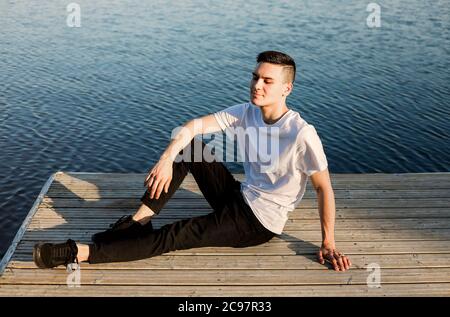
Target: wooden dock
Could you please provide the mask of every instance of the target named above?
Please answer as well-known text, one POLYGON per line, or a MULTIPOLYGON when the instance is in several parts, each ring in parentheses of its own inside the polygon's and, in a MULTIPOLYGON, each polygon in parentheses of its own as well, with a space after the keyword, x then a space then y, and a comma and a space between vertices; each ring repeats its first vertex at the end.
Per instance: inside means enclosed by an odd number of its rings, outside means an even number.
MULTIPOLYGON (((320 226, 316 196, 310 183, 300 206, 291 214, 283 235, 261 246, 245 248, 200 248, 173 252, 141 261, 93 265, 81 263, 80 287, 68 287, 67 280, 69 275, 64 267, 44 270, 36 268, 32 260, 32 246, 39 241, 64 241, 68 238, 87 243, 93 233, 104 229, 122 215, 131 213, 139 206, 145 174, 57 173, 50 177, 0 264, 0 295, 5 296, 423 296, 450 296, 450 173, 380 174, 331 174, 336 201, 336 245, 352 259, 353 266, 348 272, 336 272, 316 262, 315 254, 321 242, 320 226), (378 266, 380 274, 368 268, 378 266)), ((180 219, 212 212, 190 174, 180 188, 158 216, 153 220, 155 227, 180 219)), ((242 180, 244 175, 238 174, 235 178, 242 180)))

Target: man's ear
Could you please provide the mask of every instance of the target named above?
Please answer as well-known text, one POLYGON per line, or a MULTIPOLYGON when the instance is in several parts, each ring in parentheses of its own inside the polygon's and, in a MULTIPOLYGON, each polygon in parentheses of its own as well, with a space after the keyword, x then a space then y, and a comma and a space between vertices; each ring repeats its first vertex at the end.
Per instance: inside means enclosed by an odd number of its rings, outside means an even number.
POLYGON ((293 88, 293 83, 288 83, 285 88, 284 93, 283 95, 286 96, 288 96, 292 90, 293 88))

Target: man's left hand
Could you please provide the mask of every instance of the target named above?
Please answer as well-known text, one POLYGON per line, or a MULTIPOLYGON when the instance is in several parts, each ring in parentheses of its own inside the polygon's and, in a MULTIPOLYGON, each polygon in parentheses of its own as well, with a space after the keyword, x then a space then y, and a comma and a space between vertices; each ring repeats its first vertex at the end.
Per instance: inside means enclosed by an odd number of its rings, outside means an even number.
POLYGON ((351 265, 350 259, 342 253, 338 251, 335 247, 330 246, 322 245, 320 249, 317 254, 318 262, 323 265, 326 261, 333 265, 334 271, 345 271, 349 269, 351 265))

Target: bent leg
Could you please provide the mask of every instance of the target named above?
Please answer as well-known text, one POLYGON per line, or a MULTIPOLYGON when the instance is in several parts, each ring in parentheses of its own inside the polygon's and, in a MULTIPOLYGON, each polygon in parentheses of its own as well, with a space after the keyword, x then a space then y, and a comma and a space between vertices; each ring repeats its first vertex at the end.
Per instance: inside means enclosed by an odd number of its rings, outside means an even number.
MULTIPOLYGON (((216 160, 212 160, 212 157, 204 153, 210 153, 210 149, 204 142, 194 139, 192 143, 195 149, 197 149, 195 154, 199 154, 200 150, 203 155, 194 155, 190 153, 191 160, 184 163, 193 176, 201 192, 210 205, 215 210, 221 210, 224 206, 226 202, 226 197, 235 190, 240 190, 240 182, 236 180, 223 163, 216 160)), ((190 149, 192 150, 192 145, 190 149)))
MULTIPOLYGON (((148 189, 141 198, 142 204, 137 212, 133 215, 131 220, 121 225, 121 229, 114 224, 112 229, 109 229, 104 232, 98 233, 93 236, 92 240, 98 242, 102 240, 110 241, 109 236, 124 240, 129 233, 134 237, 137 231, 141 231, 141 226, 134 225, 137 221, 142 225, 146 225, 154 214, 158 214, 179 187, 189 171, 192 173, 199 187, 207 201, 214 210, 221 210, 226 202, 226 193, 240 188, 240 183, 234 179, 231 174, 222 163, 215 161, 210 148, 206 149, 206 144, 194 138, 189 145, 179 153, 186 160, 173 163, 173 176, 166 194, 163 190, 158 199, 152 198, 151 200, 148 189)), ((144 229, 152 228, 151 224, 144 229)))
POLYGON ((240 182, 234 179, 233 175, 227 169, 224 164, 204 155, 205 152, 208 153, 207 145, 203 142, 194 138, 188 146, 180 152, 184 159, 183 161, 173 163, 173 173, 172 180, 168 189, 168 193, 162 192, 158 199, 151 199, 148 189, 141 198, 142 203, 149 207, 157 215, 179 187, 183 181, 188 172, 190 171, 203 195, 210 205, 215 210, 221 210, 225 203, 226 194, 232 191, 240 188, 240 182))

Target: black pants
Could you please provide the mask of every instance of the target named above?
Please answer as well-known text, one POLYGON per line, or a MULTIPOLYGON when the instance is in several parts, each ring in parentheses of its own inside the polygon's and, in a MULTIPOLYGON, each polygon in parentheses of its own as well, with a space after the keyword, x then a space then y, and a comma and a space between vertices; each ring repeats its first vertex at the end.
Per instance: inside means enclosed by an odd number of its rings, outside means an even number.
POLYGON ((194 139, 181 153, 187 154, 183 151, 188 151, 187 157, 191 159, 173 163, 173 177, 167 193, 163 191, 158 199, 150 199, 148 190, 140 200, 157 214, 180 186, 188 172, 192 174, 205 198, 214 210, 211 214, 178 221, 164 226, 159 229, 148 232, 137 238, 129 239, 122 239, 90 245, 89 263, 119 262, 137 260, 156 256, 170 251, 200 247, 245 247, 265 243, 276 235, 261 224, 245 201, 240 191, 240 182, 236 180, 223 164, 216 161, 210 162, 205 160, 204 155, 194 157, 200 147, 202 154, 206 145, 198 139, 194 139), (198 149, 193 152, 196 145, 198 149))

